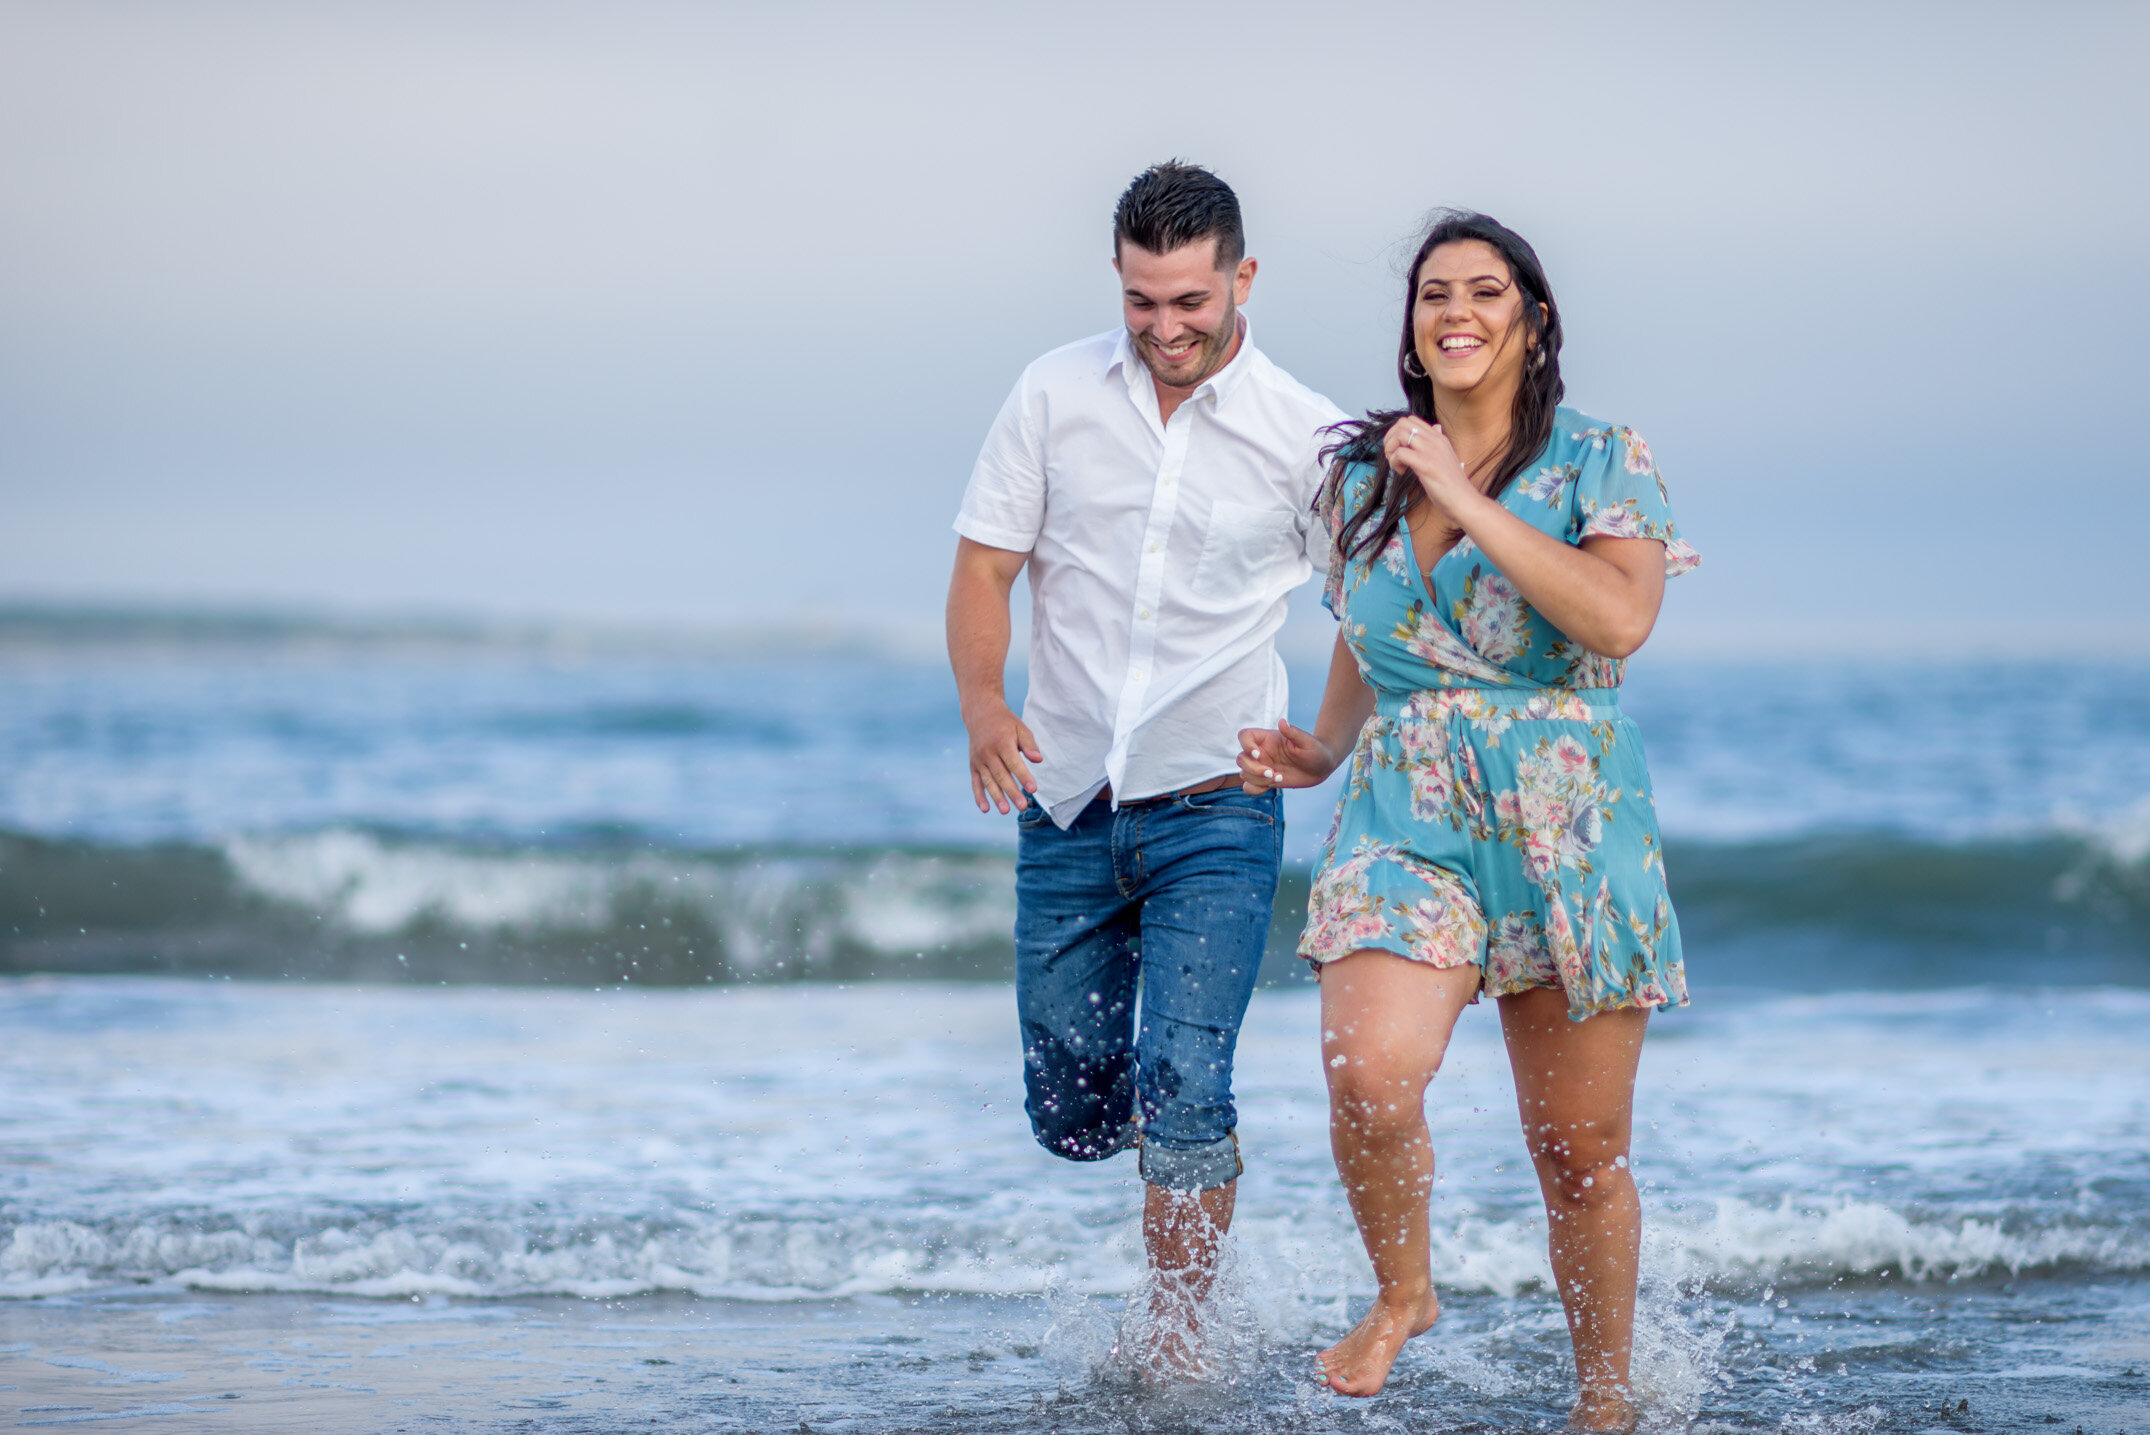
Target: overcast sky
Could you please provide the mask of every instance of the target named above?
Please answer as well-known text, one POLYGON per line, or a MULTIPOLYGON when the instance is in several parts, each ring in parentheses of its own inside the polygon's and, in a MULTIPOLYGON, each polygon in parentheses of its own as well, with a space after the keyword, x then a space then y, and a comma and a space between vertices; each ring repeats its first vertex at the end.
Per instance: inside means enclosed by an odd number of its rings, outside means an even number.
POLYGON ((925 625, 938 614, 955 504, 987 423, 1028 358, 1117 323, 1109 208, 1135 170, 1175 154, 1210 165, 1239 188, 1261 270, 1248 310, 1271 357, 1351 410, 1391 401, 1400 248, 1433 204, 1481 207, 1534 240, 1567 314, 1570 403, 1646 434, 1705 567, 1673 588, 1668 634, 2090 646, 2146 630, 2145 322, 2150 322, 2150 8, 2141 5, 1405 6, 929 5, 0 2, 0 597, 771 624, 806 618, 925 625))

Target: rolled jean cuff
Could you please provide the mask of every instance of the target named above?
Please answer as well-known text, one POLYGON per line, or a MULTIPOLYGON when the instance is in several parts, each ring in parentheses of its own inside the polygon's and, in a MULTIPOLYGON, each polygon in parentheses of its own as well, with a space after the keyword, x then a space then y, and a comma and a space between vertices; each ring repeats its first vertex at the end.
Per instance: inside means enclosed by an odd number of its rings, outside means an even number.
POLYGON ((1146 1183, 1172 1190, 1209 1190, 1229 1184, 1244 1172, 1235 1131, 1216 1141, 1189 1148, 1179 1149, 1161 1146, 1152 1138, 1146 1136, 1140 1146, 1139 1172, 1146 1183))

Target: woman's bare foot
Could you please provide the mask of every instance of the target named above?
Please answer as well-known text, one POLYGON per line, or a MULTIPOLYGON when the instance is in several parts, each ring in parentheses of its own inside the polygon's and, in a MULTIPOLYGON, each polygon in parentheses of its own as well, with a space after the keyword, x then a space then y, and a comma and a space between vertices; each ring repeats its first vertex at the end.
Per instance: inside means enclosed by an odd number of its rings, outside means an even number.
POLYGON ((1587 1432, 1591 1435, 1627 1435, 1636 1430, 1639 1422, 1639 1410, 1625 1394, 1616 1392, 1586 1392, 1581 1395, 1572 1410, 1566 1427, 1569 1432, 1587 1432))
POLYGON ((1392 1366, 1406 1341, 1432 1328, 1439 1315, 1438 1299, 1430 1287, 1419 1300, 1402 1299, 1392 1303, 1386 1295, 1378 1297, 1372 1309, 1343 1339, 1316 1356, 1316 1369, 1331 1389, 1346 1396, 1369 1397, 1381 1391, 1392 1366))

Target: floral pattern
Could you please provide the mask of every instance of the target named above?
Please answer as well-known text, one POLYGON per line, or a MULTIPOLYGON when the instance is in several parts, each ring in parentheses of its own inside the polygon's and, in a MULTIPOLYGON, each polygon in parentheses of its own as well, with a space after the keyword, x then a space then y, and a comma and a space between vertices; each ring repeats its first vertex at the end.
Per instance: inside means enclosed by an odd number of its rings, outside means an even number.
POLYGON ((1451 607, 1456 626, 1468 647, 1489 663, 1504 667, 1523 655, 1530 648, 1531 630, 1528 606, 1507 579, 1495 570, 1474 567, 1465 581, 1463 593, 1451 607))
POLYGON ((1552 505, 1558 505, 1569 483, 1578 476, 1579 469, 1573 464, 1546 464, 1527 477, 1518 477, 1523 497, 1552 505))
MULTIPOLYGON (((1383 949, 1438 966, 1481 965, 1482 991, 1499 996, 1543 986, 1563 989, 1576 1020, 1600 1010, 1685 1004, 1687 998, 1679 940, 1639 737, 1617 703, 1624 664, 1586 649, 1552 626, 1467 538, 1421 575, 1402 533, 1373 562, 1332 551, 1325 598, 1378 701, 1357 745, 1313 887, 1301 953, 1317 965, 1360 949, 1383 949)), ((1650 449, 1635 432, 1559 409, 1549 445, 1501 497, 1512 513, 1570 544, 1598 534, 1663 542, 1668 577, 1691 570, 1700 558, 1679 534, 1650 449)), ((1347 476, 1325 515, 1333 538, 1372 486, 1365 469, 1347 476)))
POLYGON ((1385 946, 1400 937, 1409 941, 1415 959, 1436 967, 1453 967, 1476 963, 1488 937, 1485 920, 1456 875, 1424 862, 1400 846, 1363 838, 1346 860, 1325 867, 1317 876, 1309 902, 1310 918, 1298 950, 1317 965, 1360 950, 1385 946), (1410 895, 1383 895, 1393 885, 1410 895), (1373 880, 1379 869, 1389 881, 1373 880))
MULTIPOLYGON (((1415 603, 1393 629, 1392 637, 1405 651, 1442 675, 1445 682, 1506 682, 1505 672, 1498 664, 1489 661, 1473 648, 1465 638, 1420 604, 1415 603)), ((1354 643, 1354 651, 1361 653, 1361 668, 1365 670, 1364 648, 1354 643)))
POLYGON ((1544 986, 1560 986, 1561 982, 1542 923, 1528 913, 1515 912, 1504 915, 1488 935, 1483 990, 1497 997, 1544 986))
POLYGON ((1587 878, 1592 872, 1591 856, 1598 848, 1620 792, 1598 781, 1598 763, 1574 737, 1563 733, 1539 738, 1535 749, 1517 764, 1517 787, 1498 794, 1495 805, 1501 839, 1521 851, 1527 876, 1542 889, 1556 888, 1570 872, 1587 878))

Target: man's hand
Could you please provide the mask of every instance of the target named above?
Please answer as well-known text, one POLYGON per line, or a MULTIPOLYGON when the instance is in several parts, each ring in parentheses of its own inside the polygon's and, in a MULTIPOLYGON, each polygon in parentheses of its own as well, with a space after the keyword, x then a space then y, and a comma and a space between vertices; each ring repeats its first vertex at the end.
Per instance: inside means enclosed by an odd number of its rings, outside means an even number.
POLYGON ((969 761, 974 800, 982 814, 994 807, 1002 814, 1026 809, 1037 785, 1028 764, 1043 761, 1033 735, 1003 700, 986 706, 975 717, 966 711, 965 722, 969 737, 969 761))
POLYGON ((1043 761, 1033 735, 1008 706, 1004 695, 1003 676, 1009 641, 1009 595, 1013 583, 1028 560, 1029 553, 998 549, 961 537, 951 578, 947 610, 948 647, 962 714, 969 737, 969 761, 974 800, 982 814, 996 806, 1001 814, 1025 808, 1037 786, 1028 764, 1043 761))
POLYGON ((1240 750, 1239 760, 1243 790, 1257 795, 1273 788, 1301 788, 1317 786, 1331 774, 1338 764, 1338 758, 1311 733, 1281 719, 1277 729, 1246 729, 1239 732, 1240 750))

